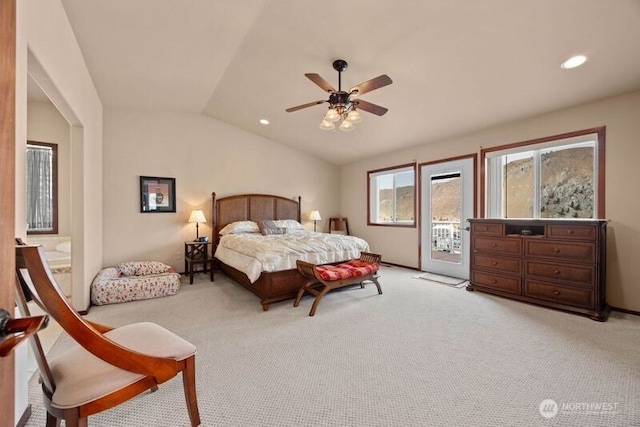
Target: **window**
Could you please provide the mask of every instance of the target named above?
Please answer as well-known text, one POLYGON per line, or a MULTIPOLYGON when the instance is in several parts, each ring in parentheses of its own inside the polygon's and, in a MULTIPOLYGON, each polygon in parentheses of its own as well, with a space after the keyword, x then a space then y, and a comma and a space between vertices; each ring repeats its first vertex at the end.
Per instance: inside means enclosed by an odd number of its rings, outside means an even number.
POLYGON ((368 172, 368 225, 386 225, 415 227, 415 164, 408 164, 399 166, 368 172))
POLYGON ((26 155, 26 210, 27 234, 58 234, 57 190, 57 144, 44 143, 28 141, 26 155))
POLYGON ((604 127, 576 132, 484 150, 481 151, 486 173, 482 177, 485 191, 486 217, 493 218, 551 218, 584 219, 604 217, 604 127))

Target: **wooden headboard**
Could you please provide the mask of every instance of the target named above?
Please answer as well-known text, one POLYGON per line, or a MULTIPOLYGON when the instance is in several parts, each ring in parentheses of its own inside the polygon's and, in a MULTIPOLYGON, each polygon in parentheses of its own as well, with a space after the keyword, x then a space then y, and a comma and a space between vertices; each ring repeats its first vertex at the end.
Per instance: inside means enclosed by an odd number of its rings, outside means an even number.
POLYGON ((253 221, 290 219, 301 220, 301 197, 299 196, 297 200, 274 195, 258 194, 249 194, 237 195, 216 199, 216 193, 212 192, 212 213, 213 217, 212 230, 212 241, 215 246, 217 244, 219 232, 223 227, 232 222, 248 220, 253 221))

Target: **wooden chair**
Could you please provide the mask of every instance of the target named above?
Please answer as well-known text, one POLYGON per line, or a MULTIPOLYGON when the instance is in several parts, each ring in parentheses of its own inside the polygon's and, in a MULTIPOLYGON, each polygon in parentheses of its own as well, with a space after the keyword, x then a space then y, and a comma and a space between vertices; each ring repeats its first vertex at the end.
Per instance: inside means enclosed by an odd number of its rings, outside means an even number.
POLYGON ((329 230, 330 234, 337 234, 350 235, 348 222, 348 218, 329 218, 329 230))
POLYGON ((156 391, 159 385, 182 372, 184 390, 191 426, 200 426, 200 418, 197 403, 195 381, 195 346, 169 331, 156 324, 148 322, 137 323, 117 328, 112 328, 83 319, 68 302, 52 275, 42 247, 17 245, 16 250, 16 269, 18 278, 16 298, 21 314, 29 317, 28 298, 32 299, 76 341, 64 353, 52 360, 47 361, 37 336, 31 337, 42 381, 43 398, 47 413, 46 427, 59 427, 62 419, 66 426, 87 426, 89 416, 111 408, 149 390, 156 391))

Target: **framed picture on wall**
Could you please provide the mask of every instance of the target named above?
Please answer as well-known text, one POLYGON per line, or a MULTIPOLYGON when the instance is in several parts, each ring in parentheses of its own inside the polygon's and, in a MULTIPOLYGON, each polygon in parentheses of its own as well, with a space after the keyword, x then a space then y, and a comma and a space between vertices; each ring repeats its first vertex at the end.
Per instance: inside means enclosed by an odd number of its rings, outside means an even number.
POLYGON ((152 177, 146 176, 140 176, 140 212, 144 213, 159 212, 176 212, 175 178, 152 177))

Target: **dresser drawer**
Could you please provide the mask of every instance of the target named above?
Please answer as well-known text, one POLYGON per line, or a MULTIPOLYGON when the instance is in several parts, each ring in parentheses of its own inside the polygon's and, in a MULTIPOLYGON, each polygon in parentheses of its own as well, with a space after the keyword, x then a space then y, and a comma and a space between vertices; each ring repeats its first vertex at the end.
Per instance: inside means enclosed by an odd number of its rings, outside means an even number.
POLYGON ((473 245, 474 251, 487 251, 504 253, 519 256, 522 254, 522 239, 518 237, 513 238, 509 237, 499 238, 501 237, 494 237, 474 236, 473 241, 473 245))
POLYGON ((583 240, 595 240, 597 235, 597 226, 593 225, 547 225, 547 237, 552 238, 583 240))
POLYGON ((595 269, 594 265, 579 265, 561 264, 549 263, 527 260, 525 262, 525 275, 530 277, 533 276, 541 278, 545 278, 555 280, 561 280, 582 286, 591 287, 594 285, 595 275, 595 269))
POLYGON ((532 257, 543 257, 552 258, 564 261, 570 261, 592 263, 596 261, 596 247, 595 243, 579 242, 566 242, 546 240, 538 240, 526 239, 525 244, 525 256, 532 257))
POLYGON ((521 294, 521 279, 517 278, 485 273, 478 271, 472 271, 471 283, 475 285, 515 294, 521 294))
POLYGON ((560 286, 549 283, 535 281, 529 280, 525 280, 525 296, 552 302, 590 309, 594 308, 594 293, 591 291, 560 286))
POLYGON ((501 235, 503 234, 503 223, 477 223, 475 222, 471 224, 472 233, 482 234, 501 235))
POLYGON ((496 256, 490 254, 474 253, 472 259, 472 268, 480 268, 485 270, 489 270, 510 273, 520 275, 522 271, 522 263, 520 258, 512 258, 496 256))

